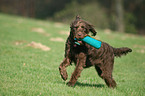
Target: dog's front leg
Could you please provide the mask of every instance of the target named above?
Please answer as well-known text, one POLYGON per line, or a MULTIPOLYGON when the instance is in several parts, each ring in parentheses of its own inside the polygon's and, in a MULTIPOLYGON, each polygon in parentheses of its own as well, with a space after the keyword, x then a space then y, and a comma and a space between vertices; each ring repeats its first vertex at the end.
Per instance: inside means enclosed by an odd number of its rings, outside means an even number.
POLYGON ((68 75, 67 74, 66 67, 70 65, 71 60, 67 57, 65 58, 64 58, 63 62, 60 64, 59 69, 61 76, 63 80, 67 80, 68 75))
POLYGON ((74 86, 78 79, 78 76, 79 78, 82 71, 84 66, 85 66, 86 58, 85 54, 84 53, 80 53, 78 56, 76 67, 72 75, 70 81, 66 84, 69 86, 74 86))

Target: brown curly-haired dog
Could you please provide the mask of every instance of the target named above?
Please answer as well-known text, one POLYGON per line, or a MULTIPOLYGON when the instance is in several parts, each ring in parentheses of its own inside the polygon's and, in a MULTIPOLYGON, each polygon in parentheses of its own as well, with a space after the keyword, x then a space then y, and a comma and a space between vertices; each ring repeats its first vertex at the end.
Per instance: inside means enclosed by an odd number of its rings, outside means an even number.
POLYGON ((71 28, 69 37, 67 38, 65 50, 65 57, 62 63, 60 64, 59 69, 61 76, 63 80, 67 80, 68 74, 67 76, 66 67, 70 65, 73 61, 76 66, 74 72, 73 71, 70 81, 66 84, 69 86, 74 86, 80 76, 81 73, 84 68, 88 68, 92 66, 94 66, 99 76, 106 82, 107 86, 112 88, 116 87, 116 83, 114 79, 113 78, 112 74, 114 61, 114 57, 116 56, 120 57, 122 55, 126 55, 127 53, 132 51, 131 49, 126 47, 118 48, 114 48, 108 44, 104 42, 102 42, 102 44, 100 48, 98 49, 95 48, 82 41, 77 41, 82 45, 76 45, 75 42, 74 38, 80 39, 78 38, 83 38, 90 32, 92 32, 92 35, 95 36, 97 32, 95 30, 92 25, 87 22, 83 20, 81 20, 79 16, 77 16, 75 21, 73 22, 72 23, 70 27, 71 28))

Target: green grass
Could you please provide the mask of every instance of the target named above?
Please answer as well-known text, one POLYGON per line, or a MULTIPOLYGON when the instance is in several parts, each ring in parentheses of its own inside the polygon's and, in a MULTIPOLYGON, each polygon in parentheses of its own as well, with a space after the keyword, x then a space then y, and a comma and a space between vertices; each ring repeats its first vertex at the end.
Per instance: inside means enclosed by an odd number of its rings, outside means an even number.
MULTIPOLYGON (((107 34, 102 30, 97 30, 99 38, 103 41, 105 41, 111 45, 117 47, 121 47, 126 46, 132 48, 133 52, 121 58, 116 58, 115 61, 113 75, 117 83, 117 88, 113 89, 109 89, 105 84, 103 80, 98 76, 93 67, 88 69, 84 69, 75 87, 68 87, 65 82, 61 79, 58 69, 59 64, 63 61, 64 49, 65 42, 55 42, 50 40, 50 38, 60 37, 61 38, 66 39, 67 35, 60 34, 61 31, 69 31, 69 25, 66 25, 48 21, 44 21, 24 18, 15 16, 11 16, 3 14, 0 14, 0 96, 18 96, 16 95, 25 96, 41 96, 39 95, 46 96, 143 96, 145 93, 145 36, 138 36, 129 34, 115 33, 116 32, 107 34), (33 41, 38 42, 51 48, 51 51, 42 51, 41 49, 37 49, 26 46, 33 41), (45 36, 44 34, 38 33, 32 31, 33 28, 41 28, 47 32, 51 36, 45 36), (20 42, 20 44, 16 44, 16 42, 20 42)), ((68 81, 71 75, 74 69, 74 65, 67 68, 69 76, 68 81)))

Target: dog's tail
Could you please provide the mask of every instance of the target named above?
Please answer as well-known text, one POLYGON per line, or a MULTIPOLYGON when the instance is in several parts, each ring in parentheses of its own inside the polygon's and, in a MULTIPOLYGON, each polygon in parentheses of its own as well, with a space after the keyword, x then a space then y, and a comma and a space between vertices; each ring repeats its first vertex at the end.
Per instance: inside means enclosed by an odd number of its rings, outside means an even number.
POLYGON ((121 55, 125 55, 130 52, 132 52, 132 49, 125 47, 121 47, 123 48, 113 48, 114 54, 116 57, 121 57, 121 55))

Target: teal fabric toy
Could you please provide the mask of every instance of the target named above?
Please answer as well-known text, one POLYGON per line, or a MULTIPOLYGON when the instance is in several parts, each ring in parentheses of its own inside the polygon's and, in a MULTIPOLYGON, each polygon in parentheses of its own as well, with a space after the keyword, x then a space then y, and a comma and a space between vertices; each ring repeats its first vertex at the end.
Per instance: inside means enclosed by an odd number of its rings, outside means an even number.
MULTIPOLYGON (((93 38, 89 36, 87 36, 82 39, 78 39, 80 40, 98 49, 102 46, 101 45, 102 42, 93 38)), ((80 45, 80 44, 81 43, 75 42, 75 44, 80 45)), ((75 40, 77 40, 76 37, 75 40)))

